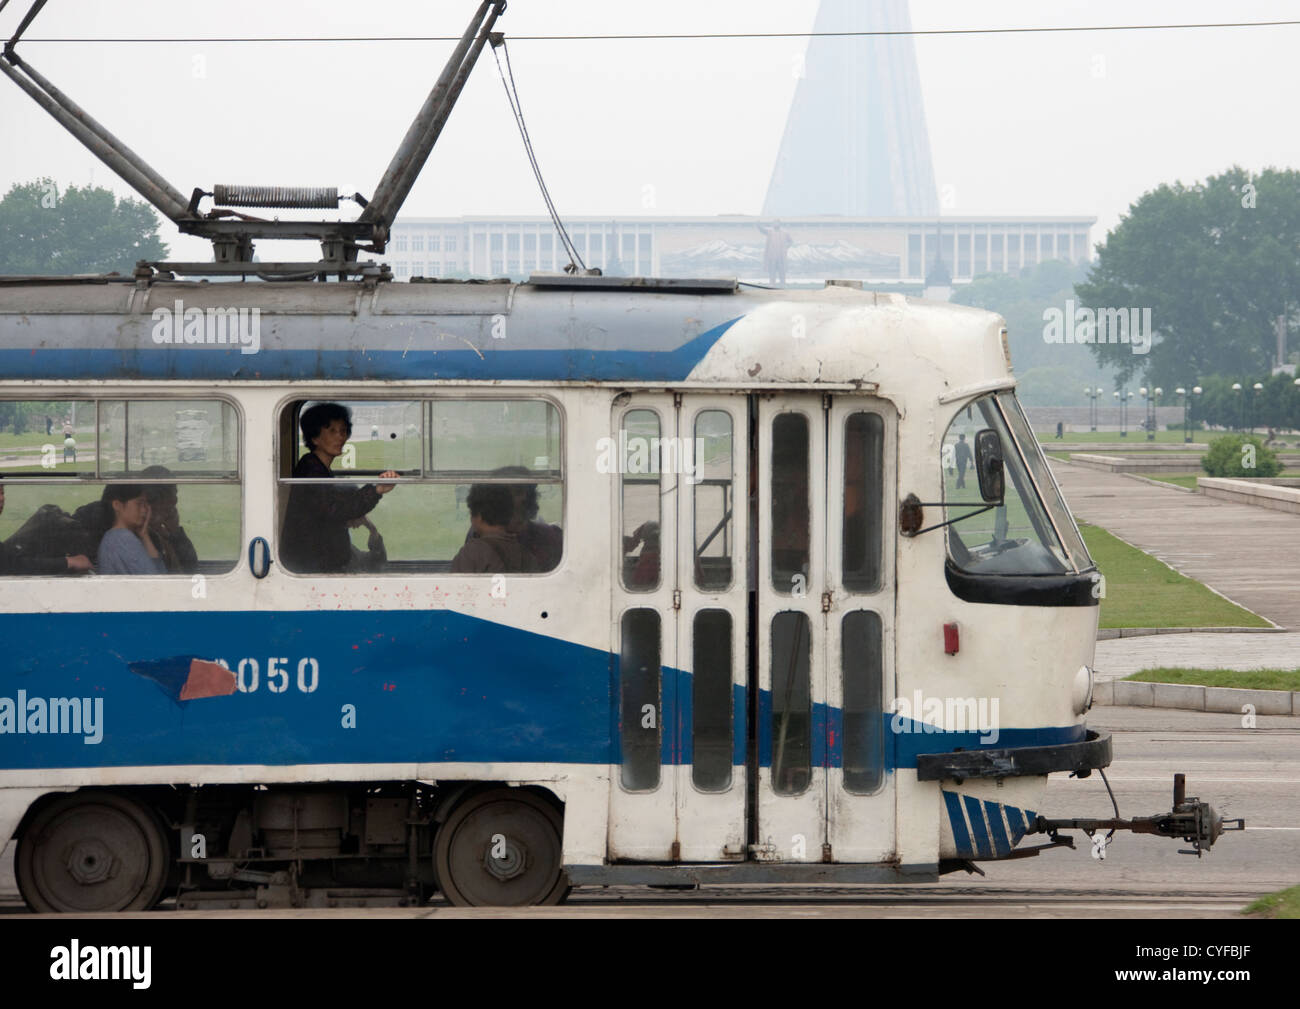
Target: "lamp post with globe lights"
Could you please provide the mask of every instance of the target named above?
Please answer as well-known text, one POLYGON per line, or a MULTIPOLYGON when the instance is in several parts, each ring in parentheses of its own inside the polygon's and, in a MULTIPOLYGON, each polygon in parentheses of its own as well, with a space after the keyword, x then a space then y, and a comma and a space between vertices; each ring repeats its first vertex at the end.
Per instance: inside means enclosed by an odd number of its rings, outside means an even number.
POLYGON ((1254 433, 1256 405, 1259 394, 1263 390, 1264 386, 1259 382, 1255 382, 1252 387, 1252 395, 1250 403, 1248 433, 1254 433))
POLYGON ((1199 396, 1202 392, 1202 387, 1198 386, 1194 386, 1189 390, 1183 387, 1179 387, 1175 389, 1175 394, 1184 398, 1184 443, 1191 443, 1192 439, 1190 433, 1189 421, 1190 415, 1190 402, 1193 395, 1199 396))
POLYGON ((1160 387, 1151 388, 1141 387, 1138 393, 1146 399, 1146 414, 1145 425, 1147 432, 1146 440, 1155 441, 1156 424, 1155 402, 1164 393, 1160 387))
POLYGON ((1101 387, 1094 388, 1087 386, 1084 391, 1086 396, 1090 399, 1090 430, 1094 432, 1097 430, 1098 414, 1097 399, 1104 394, 1101 387))
POLYGON ((1131 391, 1123 390, 1114 392, 1114 397, 1119 401, 1120 411, 1120 438, 1126 437, 1127 433, 1127 411, 1129 400, 1130 402, 1134 395, 1131 391))
POLYGON ((1239 431, 1241 430, 1243 419, 1243 412, 1242 408, 1243 402, 1243 388, 1241 383, 1233 383, 1231 388, 1235 394, 1236 406, 1236 420, 1235 429, 1239 431))

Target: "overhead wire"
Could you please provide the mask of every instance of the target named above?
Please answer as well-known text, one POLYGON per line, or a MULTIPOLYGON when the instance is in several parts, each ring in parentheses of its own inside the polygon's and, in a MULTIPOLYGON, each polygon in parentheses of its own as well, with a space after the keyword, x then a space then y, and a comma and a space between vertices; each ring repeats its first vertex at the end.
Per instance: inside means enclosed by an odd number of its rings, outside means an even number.
MULTIPOLYGON (((1178 23, 1157 23, 1130 25, 1089 25, 853 31, 654 33, 558 34, 511 35, 514 41, 628 41, 829 38, 834 37, 918 37, 1014 34, 1194 30, 1298 26, 1300 19, 1287 20, 1178 23)), ((284 43, 454 42, 460 40, 457 36, 387 35, 383 36, 308 36, 136 37, 101 38, 69 37, 46 37, 24 38, 23 43, 166 44, 284 43)))
POLYGON ((511 108, 522 138, 525 150, 550 216, 573 266, 585 272, 587 268, 571 239, 557 212, 541 173, 525 122, 511 65, 506 41, 502 37, 499 48, 505 53, 505 70, 498 54, 498 47, 494 42, 492 50, 511 108))

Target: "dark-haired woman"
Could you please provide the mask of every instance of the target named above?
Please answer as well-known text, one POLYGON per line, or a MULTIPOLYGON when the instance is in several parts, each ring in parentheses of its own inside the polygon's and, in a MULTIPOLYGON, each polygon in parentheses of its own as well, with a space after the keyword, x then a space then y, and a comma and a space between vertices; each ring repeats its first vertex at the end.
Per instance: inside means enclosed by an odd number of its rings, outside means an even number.
POLYGON ((150 510, 144 486, 117 484, 107 486, 101 499, 106 521, 110 526, 100 542, 97 557, 99 574, 167 574, 166 565, 149 531, 150 510))
MULTIPOLYGON (((369 513, 384 495, 393 489, 393 484, 367 485, 359 488, 335 487, 315 484, 293 486, 290 492, 282 534, 282 557, 289 570, 305 573, 340 573, 347 570, 351 555, 348 523, 369 513)), ((300 479, 332 478, 331 465, 342 453, 352 431, 350 412, 338 403, 321 403, 305 411, 299 419, 303 437, 310 451, 299 460, 292 475, 300 479)), ((397 478, 397 472, 385 471, 380 477, 397 478)))

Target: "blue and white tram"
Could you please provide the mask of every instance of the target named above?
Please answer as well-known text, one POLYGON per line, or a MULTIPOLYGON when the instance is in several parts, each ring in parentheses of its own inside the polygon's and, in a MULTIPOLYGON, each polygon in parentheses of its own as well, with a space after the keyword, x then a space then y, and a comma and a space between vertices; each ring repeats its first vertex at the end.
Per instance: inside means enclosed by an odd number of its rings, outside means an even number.
POLYGON ((725 283, 540 276, 527 283, 191 283, 144 273, 131 280, 0 281, 0 415, 29 431, 2 434, 5 544, 0 582, 0 837, 16 839, 18 883, 32 908, 63 911, 140 908, 178 892, 182 904, 411 900, 438 888, 457 904, 517 904, 559 901, 570 884, 918 880, 1012 854, 1039 817, 1050 771, 1089 771, 1110 761, 1110 738, 1085 728, 1098 615, 1094 567, 1018 405, 1002 319, 987 312, 833 285, 819 291, 766 291, 725 283), (353 531, 355 565, 343 571, 289 570, 280 552, 288 497, 325 481, 294 480, 303 408, 328 401, 349 407, 353 428, 332 483, 393 485, 367 517, 384 544, 353 531), (51 573, 32 559, 94 553, 105 490, 124 483, 170 494, 196 559, 162 574, 51 573), (517 487, 562 548, 543 571, 453 571, 467 535, 466 487, 497 482, 517 487))

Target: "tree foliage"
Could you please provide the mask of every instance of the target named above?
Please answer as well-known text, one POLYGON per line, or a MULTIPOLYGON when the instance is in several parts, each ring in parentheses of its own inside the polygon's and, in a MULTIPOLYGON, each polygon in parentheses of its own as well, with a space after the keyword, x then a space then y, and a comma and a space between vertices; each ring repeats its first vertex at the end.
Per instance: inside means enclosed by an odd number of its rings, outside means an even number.
POLYGON ((1266 446, 1261 438, 1251 435, 1231 435, 1214 439, 1202 459, 1202 467, 1211 477, 1272 477, 1281 472, 1283 467, 1274 451, 1266 446))
POLYGON ((1235 167, 1202 183, 1163 185, 1143 195, 1108 235, 1087 281, 1074 287, 1080 303, 1091 308, 1151 308, 1156 341, 1148 355, 1135 355, 1127 344, 1096 344, 1091 347, 1099 361, 1115 365, 1124 381, 1140 373, 1150 385, 1189 386, 1211 375, 1268 373, 1276 342, 1274 319, 1285 314, 1292 329, 1300 320, 1300 172, 1267 170, 1257 175, 1235 167))
POLYGON ((53 181, 46 179, 13 186, 0 202, 0 274, 21 275, 49 275, 116 272, 129 275, 139 260, 161 260, 167 257, 167 247, 158 236, 159 220, 148 204, 130 199, 118 199, 109 189, 69 187, 61 193, 53 181))
POLYGON ((1203 394, 1193 397, 1192 417, 1208 424, 1235 429, 1266 427, 1291 430, 1300 429, 1300 391, 1289 374, 1258 377, 1242 376, 1214 376, 1202 382, 1203 394), (1252 387, 1257 383, 1263 387, 1257 391, 1252 387), (1242 386, 1237 391, 1232 388, 1233 383, 1242 386))
POLYGON ((1082 404, 1088 402, 1082 392, 1083 386, 1112 385, 1112 380, 1102 372, 1084 345, 1048 344, 1044 338, 1044 313, 1049 309, 1065 310, 1067 300, 1074 298, 1074 285, 1085 278, 1088 266, 1049 260, 1016 275, 995 273, 983 275, 954 290, 951 302, 997 312, 1006 319, 1013 365, 1018 379, 1018 397, 1028 405, 1082 404))

